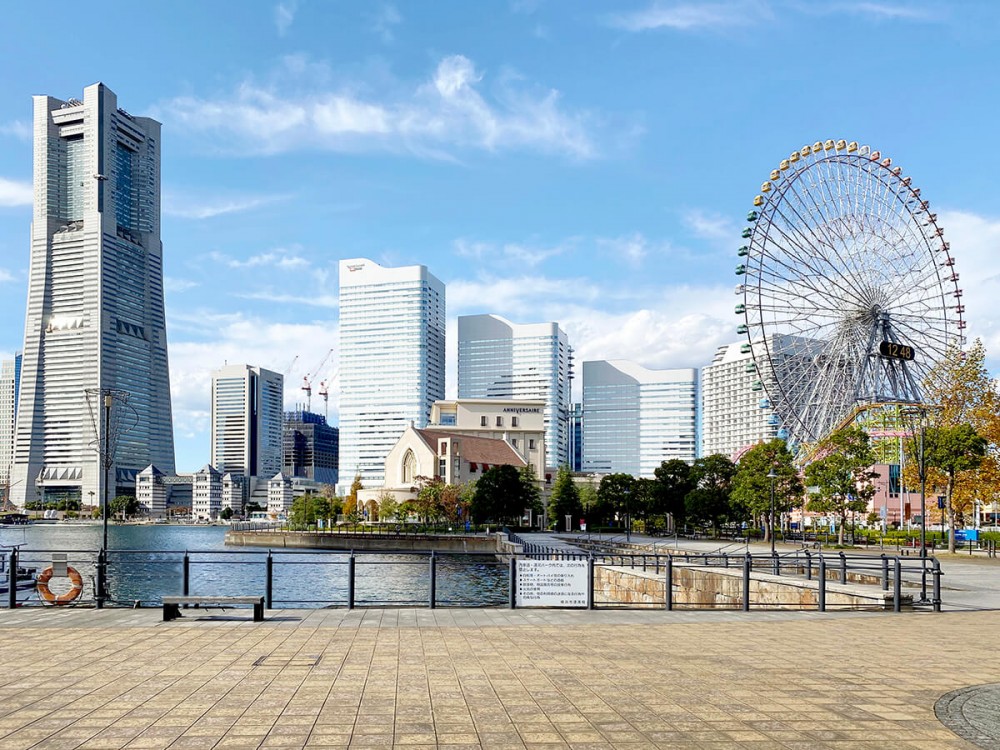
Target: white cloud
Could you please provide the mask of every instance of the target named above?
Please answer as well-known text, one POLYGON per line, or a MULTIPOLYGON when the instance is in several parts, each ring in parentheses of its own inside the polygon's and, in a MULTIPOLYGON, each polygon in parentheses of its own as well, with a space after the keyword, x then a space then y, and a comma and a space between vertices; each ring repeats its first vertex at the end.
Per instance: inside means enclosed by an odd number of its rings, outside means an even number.
POLYGON ((739 237, 739 228, 731 217, 715 213, 692 209, 684 213, 682 217, 683 224, 698 238, 708 240, 714 243, 733 244, 739 237))
POLYGON ((187 195, 182 196, 169 192, 164 195, 163 202, 163 210, 164 214, 181 218, 202 220, 228 214, 244 212, 269 204, 289 199, 290 195, 250 196, 200 199, 187 195))
POLYGON ((335 309, 339 307, 339 299, 336 295, 324 294, 313 294, 306 291, 295 294, 280 294, 271 292, 262 291, 241 293, 234 295, 240 298, 284 304, 294 304, 335 309))
POLYGON ((640 267, 651 251, 658 251, 662 248, 654 248, 641 232, 634 233, 615 238, 598 238, 597 245, 613 258, 622 260, 632 267, 640 267))
POLYGON ((294 20, 298 4, 297 0, 284 0, 276 5, 274 9, 274 18, 277 29, 280 36, 284 36, 287 32, 294 20))
POLYGON ((0 126, 0 134, 12 136, 20 140, 26 141, 31 139, 31 127, 29 123, 20 120, 16 120, 0 126))
POLYGON ((614 15, 608 18, 609 25, 629 31, 636 32, 665 28, 685 31, 705 28, 716 29, 725 27, 744 26, 757 22, 770 15, 766 5, 760 2, 746 1, 738 2, 700 3, 670 3, 656 2, 643 9, 614 15))
MULTIPOLYGON (((189 130, 215 132, 220 136, 219 147, 242 152, 277 153, 300 149, 315 148, 345 151, 376 150, 402 151, 448 159, 452 149, 470 148, 491 151, 517 149, 562 154, 577 158, 592 158, 597 150, 588 128, 589 114, 568 111, 561 105, 559 91, 515 88, 512 76, 494 85, 490 99, 482 92, 484 75, 462 54, 441 58, 432 76, 408 94, 393 93, 381 97, 363 97, 352 87, 294 95, 285 93, 295 86, 267 86, 246 80, 233 94, 214 99, 179 97, 158 108, 161 117, 189 130)), ((284 74, 295 75, 293 70, 285 66, 284 74)))
POLYGON ((238 259, 216 251, 209 253, 209 257, 216 262, 222 263, 233 269, 240 269, 264 267, 273 267, 282 270, 300 270, 309 267, 310 263, 307 259, 284 248, 277 249, 253 255, 244 260, 238 259))
POLYGON ((164 276, 163 283, 165 291, 172 292, 183 292, 200 286, 200 282, 193 280, 164 276))
POLYGON ((0 177, 0 207, 13 207, 18 206, 31 205, 33 201, 33 189, 31 183, 11 180, 0 177))
POLYGON ((381 38, 384 43, 391 43, 394 39, 394 27, 400 24, 403 19, 398 9, 392 3, 384 3, 379 7, 372 24, 372 28, 381 38))
POLYGON ((14 281, 15 277, 9 270, 0 267, 0 283, 4 283, 14 281))
POLYGON ((841 11, 858 15, 864 15, 877 20, 895 20, 928 21, 936 19, 936 14, 927 9, 899 4, 868 2, 852 2, 850 3, 838 3, 828 7, 831 12, 841 11))
POLYGON ((501 262, 510 266, 535 268, 549 258, 563 254, 575 244, 575 240, 571 239, 554 246, 546 247, 522 243, 507 243, 500 245, 488 242, 474 241, 460 238, 454 241, 455 252, 460 256, 480 260, 484 260, 494 264, 501 262))

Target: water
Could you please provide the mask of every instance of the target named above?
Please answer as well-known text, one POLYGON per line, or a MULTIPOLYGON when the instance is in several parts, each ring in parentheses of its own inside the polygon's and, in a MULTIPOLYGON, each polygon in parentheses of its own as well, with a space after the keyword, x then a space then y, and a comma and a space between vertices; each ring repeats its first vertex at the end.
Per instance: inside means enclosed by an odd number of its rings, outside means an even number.
MULTIPOLYGON (((164 595, 183 594, 183 560, 186 550, 190 561, 188 594, 195 595, 265 595, 267 549, 224 545, 224 526, 190 526, 168 525, 121 526, 109 526, 109 592, 117 605, 157 604, 164 595)), ((329 551, 274 551, 273 556, 273 606, 278 607, 347 606, 349 584, 349 554, 329 551)), ((84 577, 84 590, 78 603, 93 602, 97 552, 102 542, 102 525, 80 523, 0 528, 0 545, 22 545, 20 564, 41 570, 51 564, 53 550, 66 552, 69 564, 84 577)), ((429 556, 358 553, 355 559, 355 603, 359 605, 427 605, 429 601, 429 556)), ((438 554, 435 594, 438 605, 484 606, 506 603, 508 594, 507 568, 493 556, 452 555, 438 554)), ((49 587, 56 595, 70 588, 68 578, 52 579, 49 587)), ((36 592, 19 592, 19 599, 30 605, 39 603, 36 592)))

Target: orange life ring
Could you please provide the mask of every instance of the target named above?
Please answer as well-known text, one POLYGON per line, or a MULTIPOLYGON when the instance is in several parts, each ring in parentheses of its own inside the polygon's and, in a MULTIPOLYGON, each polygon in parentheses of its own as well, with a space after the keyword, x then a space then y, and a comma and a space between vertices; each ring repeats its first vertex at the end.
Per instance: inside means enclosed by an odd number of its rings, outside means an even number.
POLYGON ((58 596, 52 593, 47 584, 53 576, 53 569, 50 565, 37 577, 36 584, 37 591, 41 599, 49 603, 60 605, 68 604, 76 600, 83 590, 83 579, 80 573, 74 568, 67 566, 66 573, 71 582, 72 586, 70 590, 58 596))

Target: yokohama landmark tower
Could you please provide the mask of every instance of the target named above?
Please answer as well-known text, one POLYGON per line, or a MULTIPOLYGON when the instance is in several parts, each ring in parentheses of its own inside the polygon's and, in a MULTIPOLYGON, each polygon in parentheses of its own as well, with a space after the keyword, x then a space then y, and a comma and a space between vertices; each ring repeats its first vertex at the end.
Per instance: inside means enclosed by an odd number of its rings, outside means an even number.
POLYGON ((14 502, 74 499, 88 505, 100 502, 107 480, 112 497, 120 487, 134 488, 135 474, 151 464, 168 474, 175 470, 164 310, 160 229, 160 124, 148 118, 135 117, 118 108, 115 94, 100 83, 85 88, 83 101, 34 96, 34 207, 31 231, 30 269, 20 394, 10 492, 14 502), (113 424, 113 465, 105 476, 100 454, 105 423, 113 424), (106 394, 115 393, 114 408, 121 410, 127 398, 127 413, 103 416, 106 394))

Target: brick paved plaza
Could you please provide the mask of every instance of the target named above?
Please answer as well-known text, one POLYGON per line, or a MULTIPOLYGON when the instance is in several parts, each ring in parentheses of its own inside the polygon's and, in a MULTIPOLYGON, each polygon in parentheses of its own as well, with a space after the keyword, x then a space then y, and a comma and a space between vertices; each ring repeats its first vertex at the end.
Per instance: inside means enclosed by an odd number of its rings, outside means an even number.
POLYGON ((308 747, 593 748, 972 748, 935 718, 934 704, 941 695, 961 687, 1000 681, 1000 652, 990 645, 999 619, 996 612, 901 613, 732 612, 461 610, 289 610, 268 612, 266 623, 255 624, 232 611, 162 623, 159 609, 35 609, 0 612, 0 748, 287 748, 308 747))

